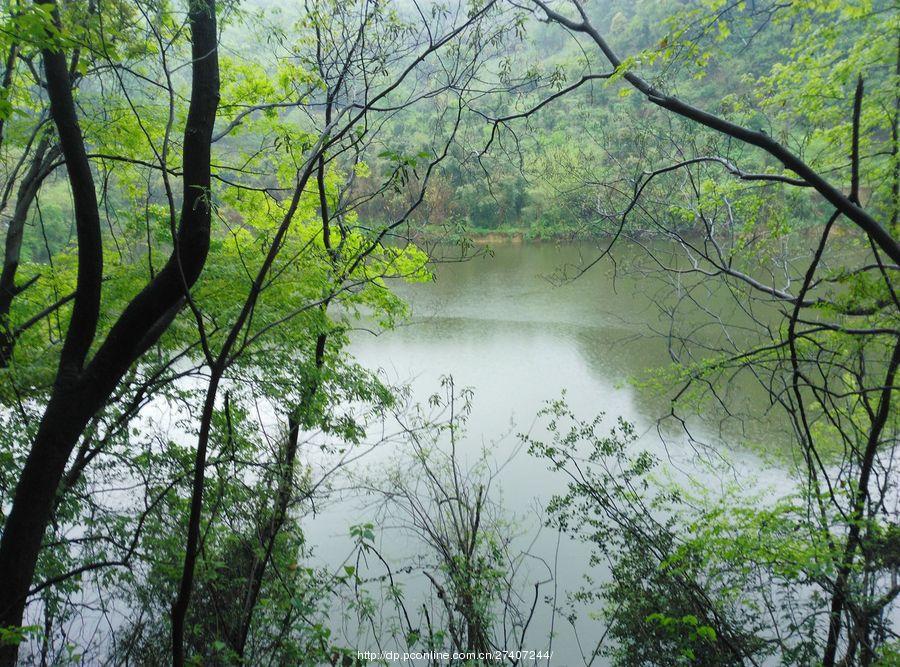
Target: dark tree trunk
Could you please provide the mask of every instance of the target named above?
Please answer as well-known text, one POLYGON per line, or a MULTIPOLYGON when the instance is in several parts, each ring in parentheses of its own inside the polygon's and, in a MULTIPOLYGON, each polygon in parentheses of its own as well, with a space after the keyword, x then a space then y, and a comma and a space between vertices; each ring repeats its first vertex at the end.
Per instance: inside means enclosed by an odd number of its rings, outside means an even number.
MULTIPOLYGON (((294 474, 301 425, 308 428, 312 424, 313 400, 319 388, 319 380, 316 376, 306 389, 298 414, 289 419, 289 426, 277 482, 277 492, 270 520, 263 525, 259 531, 258 546, 263 551, 263 557, 253 559, 248 578, 247 594, 240 615, 238 631, 233 633, 235 638, 233 650, 243 660, 245 656, 246 646, 260 592, 276 541, 285 524, 294 494, 294 474)), ((315 366, 317 373, 323 366, 327 335, 322 333, 317 336, 315 351, 315 366)))
POLYGON ((848 588, 857 550, 860 544, 862 524, 865 520, 866 506, 869 498, 868 489, 878 447, 882 444, 881 437, 890 415, 891 400, 896 373, 900 364, 900 340, 895 345, 885 378, 877 411, 873 419, 858 475, 856 495, 850 518, 850 525, 841 564, 835 580, 829 617, 829 629, 823 657, 823 667, 833 667, 836 663, 836 656, 841 634, 842 616, 848 601, 848 588))
MULTIPOLYGON (((192 71, 191 100, 184 134, 183 197, 181 216, 172 254, 164 268, 127 306, 90 362, 84 363, 97 331, 102 273, 102 244, 96 192, 72 96, 71 81, 64 52, 45 50, 43 56, 53 121, 56 125, 72 191, 75 210, 79 262, 76 294, 53 391, 15 490, 12 507, 0 538, 0 627, 21 626, 28 593, 36 567, 42 541, 67 460, 87 423, 104 405, 126 371, 158 339, 184 301, 185 292, 196 281, 205 262, 209 246, 210 226, 210 147, 219 94, 215 0, 191 2, 192 71)), ((13 666, 17 660, 17 646, 0 647, 0 667, 13 666)))
POLYGON ((39 142, 35 150, 30 167, 20 182, 13 214, 9 222, 6 235, 3 265, 0 275, 0 367, 6 367, 9 363, 16 337, 9 321, 10 312, 13 300, 25 288, 16 284, 16 276, 20 261, 25 226, 31 205, 35 199, 41 183, 49 171, 51 164, 59 154, 58 147, 50 145, 49 139, 45 136, 39 142))
MULTIPOLYGON (((11 93, 12 82, 19 50, 18 42, 10 45, 5 61, 5 65, 1 83, 0 84, 0 93, 8 99, 11 93)), ((0 117, 0 144, 2 144, 5 127, 5 118, 0 117)))

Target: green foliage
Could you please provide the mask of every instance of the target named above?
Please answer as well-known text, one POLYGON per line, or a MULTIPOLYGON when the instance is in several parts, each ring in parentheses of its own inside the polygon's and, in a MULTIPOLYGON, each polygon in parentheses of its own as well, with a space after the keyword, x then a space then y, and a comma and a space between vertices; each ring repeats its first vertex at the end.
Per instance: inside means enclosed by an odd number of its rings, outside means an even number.
MULTIPOLYGON (((593 573, 587 574, 587 586, 572 596, 572 619, 582 605, 602 609, 611 642, 598 648, 620 665, 739 665, 771 659, 782 665, 813 665, 819 660, 822 637, 816 632, 816 619, 828 609, 830 582, 842 553, 834 538, 841 532, 837 515, 811 523, 807 510, 808 498, 787 496, 766 503, 761 496, 748 496, 735 486, 716 496, 705 488, 665 479, 653 456, 635 448, 634 428, 621 422, 605 433, 601 416, 589 421, 579 421, 562 400, 552 402, 542 411, 549 439, 523 436, 531 454, 540 457, 567 480, 567 491, 551 499, 549 510, 551 524, 586 541, 593 549, 591 563, 596 567, 609 562, 610 572, 601 583, 595 583, 593 573), (777 633, 778 643, 769 641, 772 633, 777 633)), ((887 522, 867 522, 866 533, 873 536, 870 549, 883 554, 866 566, 893 570, 895 528, 887 522)), ((869 575, 862 565, 852 575, 862 581, 869 575)))
MULTIPOLYGON (((408 307, 391 289, 393 282, 431 280, 427 252, 358 212, 356 178, 365 178, 371 128, 357 127, 346 141, 365 148, 347 160, 339 143, 327 157, 323 193, 332 218, 328 239, 324 235, 319 193, 308 187, 291 212, 289 192, 320 136, 320 119, 300 111, 315 108, 325 87, 315 55, 316 29, 345 29, 339 19, 357 16, 342 3, 322 3, 292 28, 295 41, 278 46, 284 57, 249 59, 223 48, 220 64, 221 89, 212 188, 202 196, 214 213, 209 255, 199 282, 155 346, 126 375, 107 405, 98 411, 72 458, 34 580, 51 582, 41 592, 41 632, 7 636, 38 651, 42 642, 62 660, 68 649, 61 628, 76 617, 80 590, 101 590, 125 609, 123 643, 83 646, 86 662, 114 649, 143 665, 167 661, 169 617, 182 570, 198 417, 208 370, 205 350, 219 350, 255 287, 254 281, 275 243, 281 245, 228 361, 226 400, 214 411, 204 508, 203 542, 187 636, 192 662, 234 664, 268 654, 277 645, 279 659, 291 664, 321 664, 352 655, 331 636, 329 607, 346 580, 312 569, 299 518, 321 483, 296 452, 288 456, 281 422, 297 423, 305 456, 342 457, 365 439, 370 421, 382 418, 394 406, 396 390, 349 357, 347 346, 352 328, 390 328, 407 317, 408 307), (253 612, 245 657, 237 655, 240 625, 253 612), (261 560, 267 564, 258 582, 250 574, 261 560), (275 537, 267 543, 259 535, 276 523, 275 537), (278 232, 288 214, 294 216, 283 237, 278 232), (246 610, 256 586, 258 600, 246 610)), ((15 2, 4 7, 0 48, 19 48, 12 85, 2 93, 4 183, 12 193, 39 140, 57 143, 44 94, 30 67, 48 44, 73 52, 73 78, 80 125, 94 171, 103 222, 103 292, 95 349, 136 294, 157 275, 171 255, 180 206, 181 131, 188 115, 190 40, 183 3, 133 2, 63 3, 57 31, 47 5, 15 2)), ((16 282, 28 287, 14 299, 6 326, 17 334, 10 364, 0 369, 0 501, 7 507, 55 379, 77 279, 78 259, 70 189, 57 153, 28 214, 16 282)), ((390 10, 372 7, 372 45, 406 40, 405 26, 390 10)), ((225 2, 219 14, 224 43, 266 28, 241 24, 243 13, 225 2)), ((399 171, 407 181, 434 158, 417 148, 399 171)), ((380 62, 378 83, 397 74, 380 62)))
MULTIPOLYGON (((335 48, 353 42, 344 22, 358 6, 329 0, 275 16, 277 31, 258 8, 223 2, 222 39, 249 49, 223 49, 213 187, 202 197, 215 213, 209 258, 197 287, 156 345, 133 367, 83 435, 66 476, 38 568, 41 609, 52 632, 73 620, 72 598, 93 585, 128 605, 126 638, 115 650, 142 665, 167 661, 169 609, 181 576, 197 425, 210 350, 220 350, 254 290, 261 292, 228 360, 222 401, 214 409, 197 581, 187 635, 194 664, 248 664, 274 654, 285 664, 335 664, 356 657, 332 631, 331 602, 364 583, 356 565, 314 569, 300 521, 319 484, 306 460, 289 455, 290 427, 269 438, 261 411, 297 427, 319 455, 343 455, 364 441, 370 424, 397 407, 397 390, 356 363, 346 350, 354 327, 392 328, 409 313, 392 284, 431 280, 428 253, 389 221, 428 235, 449 230, 465 251, 469 234, 500 232, 541 239, 627 235, 692 238, 717 224, 728 240, 719 259, 728 269, 775 264, 789 252, 805 257, 825 211, 820 201, 787 184, 739 180, 722 161, 659 176, 629 208, 649 170, 694 155, 719 155, 747 172, 792 177, 772 160, 646 107, 623 79, 636 71, 658 86, 781 140, 842 188, 849 187, 853 90, 863 80, 860 200, 875 215, 896 225, 897 10, 886 0, 770 2, 612 0, 590 8, 592 20, 628 55, 616 72, 557 99, 537 114, 528 110, 590 73, 607 72, 590 54, 515 11, 507 25, 454 46, 455 52, 506 49, 489 67, 502 92, 465 99, 446 90, 401 109, 435 73, 398 87, 382 106, 398 105, 381 126, 368 117, 326 152, 322 197, 310 186, 292 208, 289 194, 322 129, 318 113, 331 91, 317 40, 325 34, 335 48), (275 242, 281 246, 261 286, 254 282, 275 242), (246 604, 256 594, 256 614, 245 624, 246 604), (251 575, 262 560, 269 566, 258 582, 251 575), (528 120, 496 121, 523 112, 528 120)), ((850 563, 851 587, 867 605, 887 594, 881 583, 900 563, 898 529, 874 510, 856 520, 843 511, 860 492, 850 477, 829 492, 806 480, 802 492, 765 503, 729 489, 719 498, 663 478, 656 458, 636 448, 636 429, 626 422, 579 421, 560 400, 547 406, 549 442, 528 438, 529 449, 570 483, 549 505, 552 525, 578 535, 594 548, 593 565, 610 562, 611 580, 576 593, 572 602, 603 613, 611 641, 600 649, 621 665, 739 665, 749 658, 813 665, 821 653, 821 625, 848 530, 859 527, 861 560, 850 563)), ((3 174, 11 194, 36 144, 56 141, 37 64, 43 48, 72 52, 73 90, 101 201, 103 216, 103 305, 95 345, 99 345, 126 305, 160 270, 172 251, 189 82, 184 73, 191 57, 183 3, 106 1, 60 4, 58 25, 47 4, 13 1, 3 5, 0 53, 18 53, 11 84, 0 92, 3 174)), ((820 372, 822 356, 833 360, 818 380, 829 392, 806 391, 802 453, 855 466, 875 423, 868 369, 883 367, 899 324, 890 280, 858 265, 869 240, 839 224, 833 233, 844 248, 829 259, 815 286, 813 317, 827 323, 793 342, 804 373, 820 372)), ((16 283, 23 286, 2 326, 17 335, 11 359, 0 371, 0 502, 6 507, 56 377, 78 271, 71 196, 59 156, 54 156, 27 217, 16 283)), ((429 563, 439 600, 452 600, 439 624, 393 628, 408 647, 485 646, 498 621, 496 603, 509 588, 509 524, 498 518, 473 525, 455 520, 487 509, 488 470, 481 468, 445 503, 438 492, 458 482, 459 463, 440 448, 439 437, 457 437, 452 424, 418 449, 413 464, 432 476, 390 499, 422 511, 414 529, 439 556, 429 563)), ((692 341, 707 350, 650 380, 658 386, 688 385, 679 405, 701 406, 708 388, 727 385, 735 368, 777 369, 779 398, 789 394, 788 319, 765 319, 763 346, 740 341, 720 355, 697 334, 692 341)), ((371 3, 366 86, 389 81, 394 58, 422 36, 396 3, 371 3)), ((359 554, 376 556, 376 525, 365 523, 349 528, 359 554)), ((0 628, 0 643, 41 642, 43 627, 0 628)), ((359 621, 379 618, 379 601, 362 593, 348 604, 359 621)), ((58 662, 95 658, 58 638, 58 662)), ((882 441, 895 442, 900 416, 892 405, 882 441)), ((878 664, 896 664, 897 646, 882 644, 878 664)), ((391 580, 385 600, 402 607, 403 587, 391 580)), ((445 21, 453 10, 437 2, 428 21, 445 21)), ((447 396, 437 395, 430 407, 447 407, 447 396)))

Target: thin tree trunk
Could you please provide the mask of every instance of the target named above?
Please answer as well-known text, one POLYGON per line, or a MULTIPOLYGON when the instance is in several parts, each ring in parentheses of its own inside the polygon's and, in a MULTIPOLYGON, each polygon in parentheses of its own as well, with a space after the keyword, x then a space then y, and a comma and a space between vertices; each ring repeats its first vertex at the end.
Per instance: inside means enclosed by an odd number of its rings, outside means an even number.
MULTIPOLYGON (((249 576, 248 592, 240 620, 240 625, 234 650, 243 661, 254 612, 265 573, 270 561, 275 542, 285 523, 293 493, 294 472, 303 411, 310 407, 319 387, 317 378, 311 384, 304 396, 304 404, 299 407, 300 415, 289 418, 289 428, 279 477, 275 503, 270 519, 263 530, 259 541, 264 550, 264 556, 253 561, 249 576)), ((317 336, 315 355, 315 366, 317 371, 322 368, 327 335, 323 333, 317 336)))
POLYGON ((890 408, 893 386, 897 369, 900 364, 900 340, 895 345, 886 375, 877 411, 871 426, 858 477, 856 495, 850 518, 850 525, 841 564, 835 581, 829 617, 829 630, 823 657, 823 667, 834 667, 837 650, 841 632, 843 611, 847 601, 848 585, 860 539, 861 530, 868 499, 868 488, 876 453, 881 441, 881 435, 890 415, 890 408))
POLYGON ((50 164, 60 154, 57 146, 50 147, 49 137, 44 136, 38 143, 30 166, 20 183, 13 213, 7 228, 3 266, 0 276, 0 368, 8 366, 15 341, 15 336, 9 318, 13 300, 24 288, 16 285, 16 276, 20 261, 25 226, 31 206, 48 171, 50 164))
POLYGON ((224 369, 220 367, 216 367, 211 370, 211 375, 201 416, 200 427, 192 484, 192 490, 186 549, 178 595, 173 603, 171 615, 172 633, 172 662, 174 667, 180 667, 185 664, 184 645, 184 627, 193 587, 196 561, 199 548, 200 521, 205 484, 206 455, 218 386, 224 369))
MULTIPOLYGON (((19 46, 17 42, 10 45, 5 62, 5 67, 2 79, 0 83, 0 95, 8 99, 11 93, 12 82, 19 51, 19 46)), ((0 116, 0 145, 2 145, 5 128, 5 118, 0 116)))

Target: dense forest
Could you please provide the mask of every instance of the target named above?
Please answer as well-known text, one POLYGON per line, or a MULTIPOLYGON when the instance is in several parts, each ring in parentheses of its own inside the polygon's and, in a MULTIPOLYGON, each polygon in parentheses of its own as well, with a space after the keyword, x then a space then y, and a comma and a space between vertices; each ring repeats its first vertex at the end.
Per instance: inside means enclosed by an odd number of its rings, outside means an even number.
POLYGON ((889 0, 3 0, 0 37, 0 225, 4 241, 0 291, 0 665, 293 665, 900 666, 900 477, 894 465, 900 427, 897 388, 900 347, 900 6, 889 0))

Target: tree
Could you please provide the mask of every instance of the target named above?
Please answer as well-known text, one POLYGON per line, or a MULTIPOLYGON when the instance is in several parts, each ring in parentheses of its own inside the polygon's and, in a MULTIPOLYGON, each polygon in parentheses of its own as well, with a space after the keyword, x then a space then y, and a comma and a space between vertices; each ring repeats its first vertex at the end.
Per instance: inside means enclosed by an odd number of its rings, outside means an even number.
MULTIPOLYGON (((286 439, 260 466, 269 471, 260 483, 268 503, 245 519, 246 542, 244 605, 227 618, 226 644, 235 655, 243 656, 261 591, 270 585, 272 554, 291 542, 283 533, 290 527, 300 430, 321 429, 356 443, 363 437, 353 417, 339 414, 341 400, 388 402, 388 389, 343 359, 348 319, 370 310, 387 326, 405 310, 386 288, 387 278, 425 279, 427 255, 404 239, 430 179, 452 142, 472 77, 505 26, 484 23, 495 3, 481 3, 462 16, 438 10, 429 18, 369 4, 315 3, 305 8, 292 32, 272 32, 272 49, 287 54, 282 62, 247 62, 218 56, 220 34, 241 22, 236 4, 192 3, 185 15, 176 6, 99 3, 85 23, 73 8, 38 5, 34 35, 47 71, 46 90, 72 192, 77 224, 77 257, 49 254, 72 269, 75 296, 41 309, 51 335, 35 330, 13 350, 9 372, 10 419, 28 444, 21 470, 13 457, 8 475, 17 482, 0 544, 0 565, 6 575, 0 597, 7 637, 4 660, 14 662, 28 596, 41 596, 47 627, 65 617, 46 602, 77 588, 77 579, 88 574, 108 583, 110 570, 133 567, 163 507, 185 520, 187 546, 171 620, 173 661, 183 662, 185 646, 202 646, 184 637, 196 567, 206 538, 201 530, 207 479, 209 449, 233 450, 228 426, 253 402, 266 400, 287 420, 286 439), (449 102, 435 116, 429 144, 408 155, 402 146, 381 153, 392 166, 383 181, 360 186, 386 120, 444 93, 449 102), (192 420, 197 398, 202 409, 187 434, 198 443, 189 456, 177 442, 145 449, 132 426, 157 400, 183 404, 192 420), (357 209, 389 190, 412 185, 413 198, 394 220, 359 220, 357 209), (52 323, 65 336, 49 394, 39 385, 22 401, 19 372, 55 357, 52 323), (120 478, 144 491, 133 504, 115 507, 99 483, 103 476, 120 478), (91 54, 91 69, 79 61, 89 82, 76 100, 72 76, 60 66, 80 48, 91 54), (226 142, 233 161, 212 165, 212 146, 226 142), (165 482, 145 468, 150 460, 172 475, 165 482), (183 116, 186 130, 181 145, 171 135, 183 116), (40 410, 37 433, 29 434, 30 412, 40 410), (71 539, 61 527, 67 524, 87 532, 71 539), (217 108, 228 121, 214 132, 217 108), (183 180, 180 198, 170 182, 179 175, 183 180), (232 22, 217 27, 217 10, 232 22), (188 384, 199 378, 206 387, 200 392, 188 384), (49 524, 55 537, 40 545, 49 524), (333 320, 328 307, 339 307, 342 314, 333 320), (218 390, 228 387, 224 407, 218 390)), ((224 595, 204 582, 204 595, 224 595)), ((268 456, 261 438, 259 457, 268 456)))
MULTIPOLYGON (((649 264, 669 277, 663 298, 657 298, 671 324, 665 333, 676 368, 668 379, 679 383, 670 417, 687 428, 684 412, 703 397, 712 398, 715 413, 731 423, 756 417, 770 405, 784 410, 799 454, 798 481, 804 511, 785 510, 818 549, 814 558, 793 563, 827 600, 825 613, 809 609, 813 647, 824 664, 873 664, 887 640, 883 619, 896 596, 893 562, 884 551, 895 522, 882 508, 894 485, 891 473, 898 418, 894 390, 900 353, 895 285, 897 255, 897 80, 896 8, 864 5, 700 3, 677 14, 656 46, 627 58, 618 56, 579 1, 553 5, 536 0, 537 14, 575 34, 585 35, 614 70, 608 77, 637 91, 649 104, 676 115, 678 123, 662 121, 666 140, 648 153, 663 163, 636 175, 624 198, 619 184, 600 178, 593 182, 620 206, 617 215, 598 209, 599 225, 610 237, 598 259, 611 254, 617 240, 632 240, 646 251, 649 264), (702 78, 722 47, 732 30, 750 46, 770 25, 790 36, 781 58, 756 79, 757 99, 725 98, 722 114, 706 111, 667 91, 671 87, 652 67, 681 64, 702 78), (758 383, 768 406, 749 405, 735 391, 742 376, 758 383), (837 19, 844 21, 836 31, 817 32, 812 26, 837 19), (740 313, 740 326, 727 323, 721 305, 740 313), (662 247, 646 240, 647 234, 672 242, 662 247), (841 219, 854 226, 839 236, 836 230, 841 219), (751 129, 766 120, 771 131, 751 129)), ((796 660, 798 644, 789 641, 780 646, 784 661, 796 660)))
MULTIPOLYGON (((381 473, 366 475, 356 483, 360 490, 378 502, 377 525, 410 537, 421 548, 405 567, 390 569, 391 554, 382 554, 375 545, 375 525, 356 526, 363 555, 373 554, 377 565, 388 569, 386 597, 396 606, 397 628, 392 627, 383 607, 360 607, 373 627, 373 640, 382 643, 393 633, 399 646, 412 649, 474 656, 469 658, 452 658, 452 664, 489 664, 497 659, 494 652, 510 652, 502 658, 515 665, 535 658, 526 650, 506 648, 528 646, 526 639, 542 597, 543 586, 553 581, 553 569, 533 554, 514 548, 515 526, 496 501, 494 489, 503 467, 491 461, 487 450, 477 456, 472 464, 463 464, 465 454, 458 447, 472 406, 473 392, 469 389, 458 390, 452 377, 444 377, 439 391, 428 398, 426 405, 415 405, 412 410, 395 411, 405 439, 398 464, 381 473), (398 573, 420 573, 427 581, 428 592, 418 611, 410 606, 398 573), (531 559, 537 560, 539 573, 530 572, 526 564, 531 559), (527 581, 536 573, 539 579, 527 581)), ((353 570, 359 584, 365 583, 361 573, 353 570)), ((444 660, 432 659, 429 664, 443 664, 444 660)))
MULTIPOLYGON (((20 625, 43 534, 51 514, 54 500, 67 461, 85 425, 102 406, 128 368, 156 340, 180 308, 185 293, 196 280, 205 261, 209 243, 210 221, 210 149, 219 91, 215 3, 194 3, 189 13, 192 48, 191 102, 184 132, 183 203, 178 230, 173 236, 173 253, 164 268, 129 303, 89 361, 87 357, 97 332, 100 313, 103 264, 99 212, 94 181, 77 115, 65 52, 52 36, 62 30, 59 12, 52 3, 42 3, 54 20, 42 52, 51 116, 56 127, 72 190, 78 241, 78 274, 70 321, 63 343, 54 388, 19 479, 0 543, 0 571, 5 572, 0 592, 0 623, 5 627, 20 625)), ((4 664, 15 663, 16 646, 5 646, 2 653, 4 664)))

